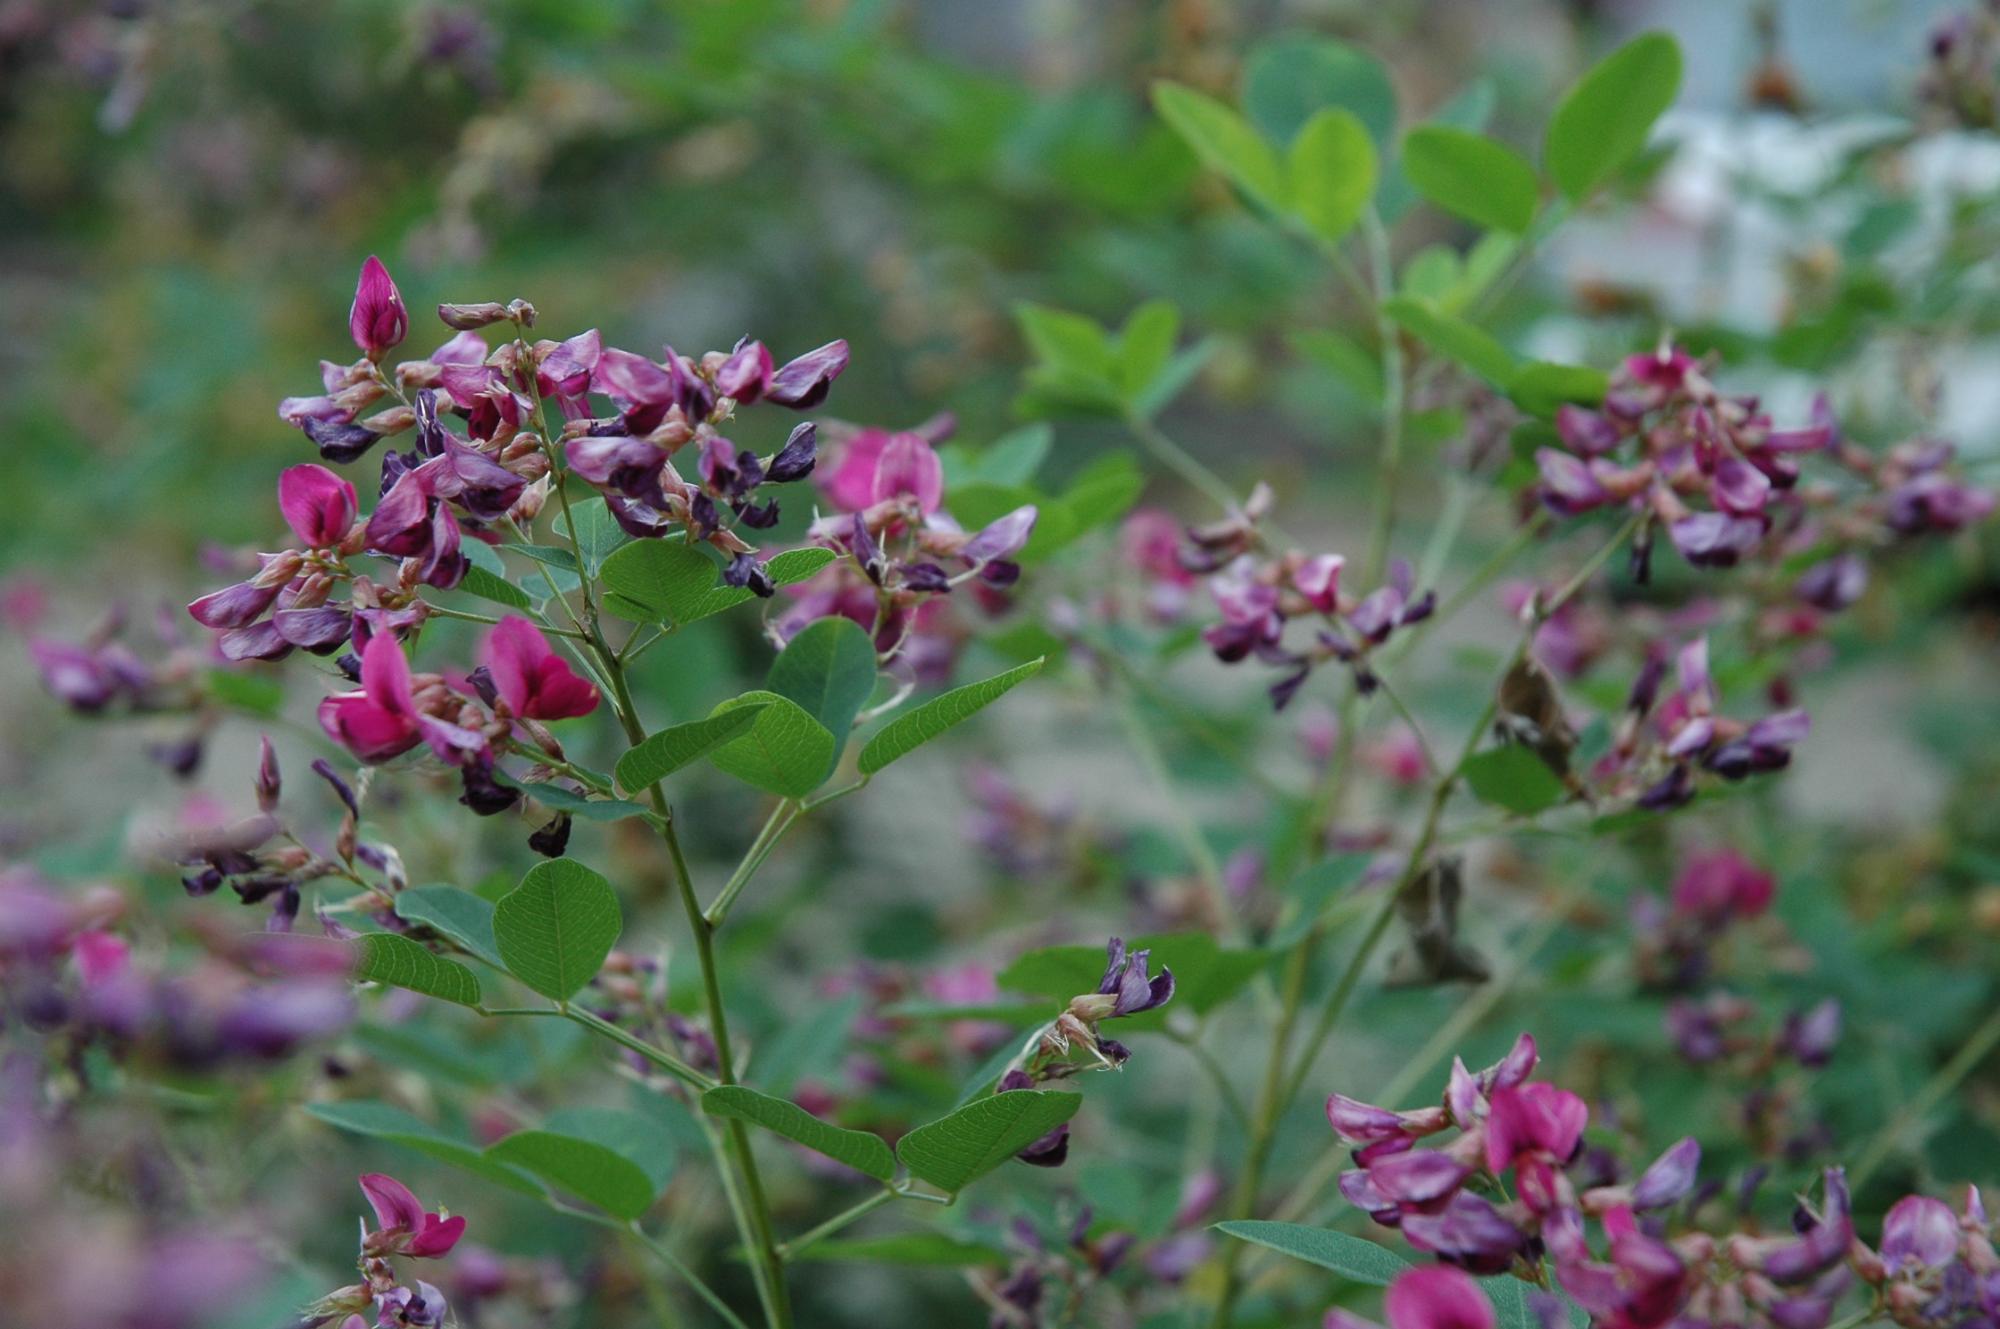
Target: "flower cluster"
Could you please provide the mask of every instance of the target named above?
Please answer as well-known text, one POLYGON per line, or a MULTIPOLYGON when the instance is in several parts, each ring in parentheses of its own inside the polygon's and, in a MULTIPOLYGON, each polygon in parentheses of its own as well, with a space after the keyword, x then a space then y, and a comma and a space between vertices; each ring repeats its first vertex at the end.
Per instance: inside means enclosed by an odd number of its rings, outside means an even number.
POLYGON ((1014 559, 1034 533, 1039 509, 1024 504, 969 532, 950 515, 942 462, 935 449, 953 427, 947 416, 915 429, 895 432, 872 428, 853 430, 839 440, 816 479, 821 498, 833 511, 820 514, 811 527, 811 540, 843 556, 817 577, 791 590, 793 604, 775 620, 775 636, 784 641, 815 619, 838 614, 868 630, 885 660, 894 660, 918 680, 935 681, 947 675, 956 650, 943 599, 963 586, 992 610, 1002 608, 1021 571, 1014 559))
MULTIPOLYGON (((1056 1020, 1034 1032, 1024 1049, 1022 1064, 1010 1067, 999 1080, 996 1093, 1032 1089, 1044 1083, 1067 1078, 1088 1069, 1121 1067, 1132 1056, 1129 1047, 1100 1033, 1100 1025, 1107 1020, 1140 1014, 1166 1005, 1175 993, 1175 979, 1165 967, 1156 975, 1148 976, 1149 950, 1128 951, 1122 938, 1112 937, 1107 945, 1107 965, 1096 991, 1073 998, 1056 1020), (1086 1060, 1074 1059, 1079 1050, 1086 1060)), ((1055 1167, 1067 1160, 1070 1130, 1065 1123, 1029 1145, 1017 1157, 1036 1166, 1055 1167)))
MULTIPOLYGON (((1738 1229, 1719 1234, 1688 1227, 1715 1186, 1694 1190, 1701 1150, 1692 1137, 1679 1141, 1630 1182, 1620 1182, 1610 1161, 1582 1145, 1589 1112, 1581 1097, 1530 1078, 1537 1062, 1534 1041, 1524 1034, 1503 1061, 1475 1075, 1456 1062, 1440 1105, 1395 1112, 1334 1094, 1326 1106, 1336 1134, 1355 1147, 1356 1169, 1343 1175, 1340 1187, 1349 1200, 1446 1265, 1481 1275, 1512 1269, 1541 1286, 1557 1285, 1599 1324, 1631 1329, 1697 1323, 1824 1329, 1841 1299, 1858 1284, 1869 1289, 1873 1311, 1911 1329, 1981 1322, 2000 1302, 1990 1224, 1975 1189, 1959 1215, 1929 1196, 1909 1196, 1890 1209, 1878 1251, 1856 1235, 1844 1171, 1827 1168, 1821 1204, 1796 1208, 1789 1233, 1766 1234, 1738 1212, 1738 1229), (1460 1134, 1441 1148, 1422 1143, 1453 1127, 1460 1134), (1602 1254, 1587 1233, 1590 1218, 1603 1229, 1602 1254)), ((1390 1325, 1492 1324, 1472 1285, 1433 1267, 1404 1276, 1423 1297, 1390 1295, 1390 1325)), ((1338 1311, 1327 1318, 1329 1329, 1359 1329, 1364 1322, 1338 1311)))
POLYGON ((1240 512, 1212 525, 1189 528, 1180 561, 1185 569, 1210 576, 1210 590, 1221 620, 1203 631, 1203 638, 1218 660, 1230 665, 1251 658, 1286 672, 1269 690, 1275 707, 1287 706, 1317 666, 1333 660, 1352 668, 1356 687, 1365 694, 1378 686, 1371 655, 1400 629, 1423 621, 1435 611, 1435 593, 1417 593, 1409 563, 1395 559, 1384 584, 1362 595, 1343 592, 1341 584, 1346 558, 1336 554, 1304 554, 1296 550, 1272 556, 1261 523, 1272 505, 1272 491, 1261 483, 1240 512), (1311 642, 1285 642, 1286 629, 1293 620, 1303 620, 1313 628, 1311 642))
POLYGON ((1600 1322, 1634 1326, 1661 1325, 1673 1318, 1685 1293, 1686 1264, 1674 1247, 1642 1229, 1638 1216, 1676 1203, 1692 1189, 1701 1150, 1691 1137, 1675 1144, 1630 1185, 1596 1185, 1580 1193, 1566 1169, 1580 1152, 1588 1110, 1582 1098, 1550 1084, 1529 1080, 1539 1060, 1534 1040, 1524 1033, 1504 1059, 1476 1075, 1456 1060, 1441 1104, 1399 1113, 1333 1094, 1326 1108, 1336 1134, 1356 1147, 1357 1168, 1342 1175, 1341 1193, 1380 1223, 1399 1228, 1410 1245, 1477 1274, 1503 1273, 1519 1261, 1550 1260, 1559 1283, 1600 1322), (1585 1216, 1599 1218, 1608 1244, 1608 1261, 1595 1254, 1586 1237, 1585 1216), (1510 1175, 1512 1197, 1497 1204, 1477 1191, 1503 1185, 1510 1175), (1454 1127, 1461 1133, 1443 1148, 1420 1146, 1420 1142, 1454 1127))
POLYGON ((276 1061, 346 1028, 355 1010, 349 987, 351 956, 340 950, 284 945, 259 935, 210 938, 197 965, 174 968, 134 953, 132 942, 116 927, 125 911, 124 899, 109 888, 80 895, 62 893, 27 868, 0 869, 0 1000, 9 1028, 19 1023, 67 1049, 67 1060, 95 1047, 124 1062, 155 1064, 181 1072, 204 1071, 228 1064, 276 1061))
POLYGON ((391 1257, 440 1259, 449 1254, 462 1238, 467 1220, 440 1212, 428 1212, 406 1185, 383 1174, 363 1174, 358 1180, 377 1221, 372 1231, 364 1223, 357 1265, 364 1281, 332 1292, 307 1309, 304 1324, 312 1327, 338 1325, 338 1329, 372 1329, 366 1312, 373 1309, 373 1329, 434 1329, 447 1323, 449 1309, 445 1296, 435 1285, 423 1280, 401 1281, 391 1257))
POLYGON ((1654 986, 1686 991, 1705 979, 1711 970, 1711 949, 1731 928, 1763 915, 1772 902, 1777 884, 1772 874, 1727 846, 1687 855, 1665 901, 1648 892, 1636 896, 1632 911, 1633 931, 1639 947, 1637 966, 1642 980, 1654 986))
POLYGON ((1992 514, 1995 495, 1966 485, 1949 475, 1950 446, 1930 441, 1902 445, 1879 457, 1844 440, 1823 397, 1806 427, 1777 430, 1754 397, 1724 395, 1710 380, 1714 365, 1664 344, 1657 352, 1628 357, 1598 411, 1571 405, 1560 409, 1555 426, 1563 446, 1538 448, 1536 495, 1559 518, 1615 507, 1646 514, 1634 561, 1643 580, 1651 528, 1662 525, 1681 556, 1696 568, 1728 567, 1768 554, 1779 556, 1827 545, 1835 553, 1808 573, 1798 592, 1810 602, 1849 603, 1866 576, 1858 562, 1832 560, 1899 537, 1957 531, 1992 514), (1801 458, 1820 453, 1861 483, 1857 495, 1825 482, 1802 483, 1801 458))
POLYGON ((1697 770, 1731 781, 1787 768, 1794 748, 1810 734, 1810 718, 1804 709, 1787 708, 1747 722, 1719 713, 1720 694, 1710 669, 1708 639, 1699 636, 1674 653, 1676 688, 1662 700, 1660 694, 1668 670, 1664 654, 1648 654, 1632 686, 1623 714, 1614 728, 1612 745, 1590 772, 1594 783, 1610 798, 1632 798, 1637 807, 1664 811, 1682 806, 1695 797, 1697 770))

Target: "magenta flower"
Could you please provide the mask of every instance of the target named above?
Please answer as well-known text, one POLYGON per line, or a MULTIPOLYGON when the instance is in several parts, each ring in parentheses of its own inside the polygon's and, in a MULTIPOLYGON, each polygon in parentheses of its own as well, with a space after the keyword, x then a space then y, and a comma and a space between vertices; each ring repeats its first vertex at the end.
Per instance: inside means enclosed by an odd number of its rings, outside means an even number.
POLYGON ((302 544, 311 550, 339 547, 353 524, 358 511, 356 490, 352 484, 323 467, 313 464, 303 464, 284 469, 279 478, 279 507, 284 518, 302 544))
POLYGON ((362 265, 350 313, 349 327, 354 342, 370 360, 377 360, 404 340, 408 330, 408 315, 401 296, 387 270, 378 257, 371 255, 362 265))
POLYGON ((598 705, 599 693, 593 684, 577 676, 534 624, 522 616, 508 615, 486 635, 481 650, 481 660, 492 676, 498 695, 515 716, 528 719, 553 720, 586 715, 598 705))
POLYGON ((742 404, 751 404, 762 396, 770 384, 773 372, 772 356, 762 343, 745 339, 739 342, 715 372, 715 389, 720 395, 731 398, 742 404))
POLYGON ((440 759, 456 764, 467 755, 486 749, 483 736, 418 711, 414 697, 411 671, 400 644, 390 634, 372 635, 361 658, 362 690, 331 695, 321 702, 317 715, 324 731, 362 762, 378 765, 426 741, 440 759))
MULTIPOLYGON (((1384 1312, 1390 1329, 1494 1329, 1495 1318, 1491 1303, 1470 1275, 1444 1264, 1413 1267, 1398 1276, 1385 1295, 1384 1312)), ((1326 1314, 1323 1329, 1373 1329, 1367 1320, 1337 1307, 1326 1314)))
POLYGON ((941 461, 929 442, 916 433, 901 433, 891 437, 880 454, 872 482, 871 502, 880 502, 901 498, 913 498, 923 516, 927 516, 936 511, 942 500, 943 478, 941 461))
POLYGON ((1542 1156, 1559 1165, 1573 1156, 1588 1118, 1588 1108, 1579 1096, 1546 1083, 1533 1083, 1514 1088, 1495 1089, 1490 1096, 1485 1146, 1488 1168, 1497 1175, 1526 1156, 1542 1156))
POLYGON ((836 340, 807 353, 770 372, 768 385, 763 392, 764 399, 775 404, 799 410, 811 409, 824 401, 833 382, 847 366, 849 355, 848 343, 844 340, 836 340))
POLYGON ((400 644, 385 633, 370 638, 362 657, 362 690, 331 695, 321 702, 317 715, 324 731, 364 763, 384 762, 416 746, 422 735, 412 693, 411 674, 400 644))
POLYGON ((376 1216, 379 1229, 368 1237, 364 1247, 372 1254, 396 1254, 419 1258, 439 1258, 449 1253, 463 1234, 467 1221, 462 1217, 447 1217, 440 1213, 426 1212, 418 1199, 404 1184, 384 1174, 363 1174, 358 1180, 376 1216))
POLYGON ((1737 918, 1749 918, 1762 914, 1770 905, 1775 889, 1775 878, 1732 849, 1726 847, 1689 856, 1672 886, 1672 903, 1677 912, 1703 922, 1718 924, 1737 918))

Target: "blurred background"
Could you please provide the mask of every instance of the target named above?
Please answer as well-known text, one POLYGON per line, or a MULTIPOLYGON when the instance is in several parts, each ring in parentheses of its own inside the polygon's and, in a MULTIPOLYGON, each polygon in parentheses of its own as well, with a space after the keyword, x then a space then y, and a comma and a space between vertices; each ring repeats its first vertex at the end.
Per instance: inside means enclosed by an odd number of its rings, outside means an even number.
MULTIPOLYGON (((840 336, 854 349, 827 413, 898 429, 948 411, 961 444, 984 447, 1046 414, 1022 393, 1016 302, 1052 303, 1115 324, 1144 299, 1171 299, 1203 355, 1164 425, 1223 475, 1277 485, 1287 526, 1340 549, 1359 528, 1376 426, 1336 348, 1294 334, 1354 323, 1348 299, 1315 258, 1247 216, 1150 112, 1145 89, 1162 76, 1229 94, 1257 48, 1298 33, 1340 36, 1385 62, 1406 124, 1448 105, 1475 106, 1495 135, 1531 148, 1557 91, 1627 34, 1666 27, 1687 52, 1685 91, 1640 179, 1565 229, 1499 316, 1508 337, 1541 358, 1602 364, 1673 329, 1790 421, 1829 388, 1848 427, 1875 438, 1947 435, 1989 483, 2000 447, 1998 195, 1992 85, 1940 58, 1939 36, 1978 6, 1903 0, 519 0, 460 5, 359 0, 0 0, 0 388, 9 506, 0 541, 0 855, 66 874, 134 874, 131 846, 205 802, 241 806, 259 730, 302 734, 312 696, 243 698, 267 719, 222 721, 200 768, 173 784, 143 754, 185 727, 77 726, 40 690, 21 644, 32 633, 81 636, 117 605, 139 626, 217 583, 204 561, 272 537, 275 474, 308 454, 275 403, 316 389, 316 360, 347 355, 343 318, 359 260, 380 253, 411 305, 413 354, 445 336, 424 314, 439 300, 530 299, 552 337, 597 325, 610 345, 695 351, 754 335, 783 359, 840 336)), ((1787 897, 1839 890, 1862 921, 1803 918, 1870 994, 1902 993, 1881 1039, 1897 1056, 1853 1063, 1826 1112, 1869 1121, 1989 997, 1975 964, 2000 926, 1991 560, 1940 549, 1901 611, 1852 624, 1868 663, 1814 680, 1815 752, 1753 827, 1766 848, 1799 850, 1787 897)), ((732 940, 778 976, 734 994, 772 1039, 840 1007, 819 977, 857 956, 882 965, 1002 960, 1028 942, 1085 940, 1131 922, 1147 884, 1187 870, 1171 835, 1124 827, 1161 804, 1126 750, 1076 736, 1079 702, 1028 703, 978 751, 930 758, 791 848, 787 894, 732 940), (1015 852, 1038 832, 1098 874, 1049 876, 965 832, 1008 779, 1031 779, 1040 810, 995 832, 1015 852)), ((307 1066, 217 1187, 275 1209, 298 1275, 257 1302, 264 1321, 339 1270, 351 1231, 350 1160, 282 1103, 346 1092, 307 1066)), ((697 714, 762 671, 754 624, 713 624, 647 659, 646 694, 663 715, 697 714)), ((445 1072, 506 1098, 518 1067, 557 1050, 470 1045, 416 1027, 374 1034, 350 1064, 389 1078, 445 1072)), ((827 1269, 818 1323, 864 1323, 859 1307, 947 1317, 966 1305, 955 1274, 827 1269)), ((412 810, 399 845, 422 880, 519 871, 522 847, 482 843, 470 819, 412 810)), ((1137 1131, 1081 1168, 1100 1208, 1148 1218, 1183 1163, 1145 1135, 1137 1131)), ((1042 479, 1050 490, 1129 442, 1115 424, 1060 417, 1042 479)), ((1190 656, 1182 679, 1232 736, 1267 723, 1260 692, 1190 656)), ((1379 1004, 1352 1064, 1391 1068, 1437 1010, 1400 995, 1379 1004)), ((481 1239, 554 1254, 593 1297, 589 1229, 551 1229, 532 1211, 481 1239)), ((641 903, 664 885, 643 844, 580 827, 577 844, 641 903)), ((1949 1176, 2000 1174, 1992 1085, 1953 1137, 1949 1176)), ((1481 402, 1442 391, 1413 423, 1434 462, 1476 431, 1481 402)), ((718 787, 689 794, 703 852, 734 857, 750 814, 718 787)), ((1244 789, 1197 748, 1169 754, 1202 801, 1252 823, 1244 789)), ((1415 557, 1444 491, 1426 465, 1410 467, 1399 551, 1415 557)), ((1108 532, 1037 590, 1087 603, 1112 562, 1108 532)), ((1656 1002, 1571 1033, 1664 1047, 1656 1002)), ((1400 231, 1399 259, 1465 235, 1435 213, 1400 231)), ((1444 715, 1477 710, 1442 670, 1417 692, 1444 715)), ((1198 520, 1201 500, 1155 475, 1143 501, 1198 520)), ((1510 512, 1491 502, 1470 520, 1488 549, 1506 537, 1510 512)), ((1466 651, 1503 621, 1499 604, 1453 628, 1466 651)), ((169 906, 180 886, 156 870, 133 878, 169 906)), ((672 937, 665 914, 647 914, 635 941, 672 937)), ((798 1078, 834 1074, 801 1045, 798 1078)), ((1581 958, 1553 982, 1589 981, 1581 958)))

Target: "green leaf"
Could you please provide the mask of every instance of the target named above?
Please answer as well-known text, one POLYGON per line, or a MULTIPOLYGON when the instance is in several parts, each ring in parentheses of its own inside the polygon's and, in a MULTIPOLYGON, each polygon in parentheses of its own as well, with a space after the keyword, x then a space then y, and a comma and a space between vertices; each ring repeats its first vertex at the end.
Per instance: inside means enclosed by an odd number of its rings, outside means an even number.
POLYGON ((886 1183, 895 1176, 895 1159, 886 1143, 879 1137, 869 1132, 847 1129, 827 1123, 786 1100, 766 1095, 745 1087, 731 1085, 710 1090, 701 1097, 702 1110, 710 1116, 733 1118, 751 1122, 886 1183))
POLYGON ((749 731, 709 751, 709 762, 722 771, 767 792, 796 799, 810 793, 826 780, 838 754, 838 743, 833 734, 794 701, 769 691, 753 691, 720 703, 711 714, 710 719, 745 705, 764 703, 749 731))
POLYGON ((1153 84, 1153 102, 1160 115, 1205 165, 1228 178, 1246 195, 1273 212, 1284 210, 1287 198, 1284 170, 1273 147, 1242 116, 1216 99, 1186 86, 1163 80, 1153 84))
POLYGON ((761 712, 763 706, 754 703, 735 707, 721 714, 671 727, 657 732, 629 750, 618 760, 615 773, 619 786, 628 791, 637 792, 699 759, 746 730, 761 712))
MULTIPOLYGON (((617 524, 604 498, 591 498, 572 505, 570 511, 575 517, 577 543, 582 552, 585 572, 593 579, 597 578, 607 557, 623 545, 633 542, 633 537, 617 524)), ((559 510, 554 523, 567 534, 568 524, 559 510)))
POLYGON ((1208 363, 1220 348, 1221 342, 1216 338, 1205 339, 1174 354, 1148 384, 1138 391, 1131 403, 1132 409, 1143 418, 1151 418, 1173 401, 1208 363))
POLYGON ((1572 200, 1582 200, 1641 151, 1655 122, 1676 99, 1682 76, 1682 56, 1677 42, 1666 33, 1652 32, 1630 41, 1590 69, 1557 106, 1547 129, 1544 151, 1544 164, 1562 192, 1572 200))
POLYGON ((1040 363, 1107 380, 1115 370, 1117 359, 1107 334, 1095 321, 1081 314, 1021 301, 1015 305, 1015 314, 1030 349, 1040 363))
POLYGON ((1371 407, 1379 409, 1383 396, 1382 368, 1378 360, 1354 341, 1338 333, 1321 329, 1304 329, 1292 333, 1289 339, 1296 350, 1329 370, 1343 385, 1371 407))
POLYGON ((604 877, 578 862, 565 858, 539 863, 525 874, 519 885, 500 900, 494 911, 496 945, 510 972, 533 990, 560 1002, 568 1000, 597 974, 623 926, 616 894, 604 877))
POLYGON ((461 544, 469 565, 458 589, 479 597, 517 609, 527 610, 532 603, 528 594, 507 580, 505 566, 496 550, 480 541, 468 540, 461 544))
POLYGON ((1124 397, 1134 399, 1152 383, 1172 357, 1180 326, 1180 313, 1170 301, 1155 299, 1141 304, 1128 318, 1119 337, 1117 375, 1124 397))
POLYGON ((504 547, 510 551, 520 554, 546 566, 574 574, 578 568, 574 554, 567 547, 546 546, 529 543, 514 543, 504 547))
POLYGON ((1373 195, 1377 179, 1377 157, 1365 127, 1351 112, 1331 107, 1315 114, 1293 141, 1286 160, 1293 209, 1325 242, 1338 243, 1358 220, 1373 195))
POLYGON ((1047 423, 1039 423, 1016 428, 981 450, 973 460, 968 478, 998 485, 1028 485, 1053 447, 1054 431, 1047 423))
POLYGON ((1039 658, 1000 674, 947 692, 898 717, 873 736, 862 749, 857 765, 862 774, 871 775, 964 721, 1040 670, 1044 661, 1039 658))
POLYGON ((1067 510, 1077 533, 1115 522, 1135 503, 1144 489, 1145 475, 1130 452, 1121 450, 1106 454, 1077 474, 1059 499, 1044 506, 1067 510))
POLYGON ((1539 204, 1539 184, 1533 167, 1520 153, 1482 134, 1433 124, 1412 130, 1403 143, 1403 169, 1414 186, 1429 200, 1448 211, 1486 227, 1517 233, 1529 228, 1539 204))
POLYGON ((565 1108, 554 1113, 542 1124, 545 1130, 585 1140, 603 1147, 633 1163, 646 1175, 655 1194, 665 1188, 673 1173, 677 1150, 671 1131, 659 1118, 628 1109, 590 1106, 565 1108))
POLYGON ((1411 1266, 1402 1258, 1377 1244, 1336 1231, 1283 1222, 1241 1220, 1218 1223, 1214 1228, 1230 1236, 1262 1246, 1333 1271, 1353 1281, 1384 1287, 1411 1266))
POLYGON ((500 784, 523 791, 552 810, 565 812, 593 821, 608 822, 646 815, 647 809, 634 802, 612 798, 598 798, 553 783, 521 781, 496 765, 492 773, 494 779, 500 784))
POLYGON ((480 1176, 512 1190, 529 1195, 540 1194, 540 1187, 520 1170, 488 1157, 475 1144, 452 1137, 398 1106, 371 1101, 309 1103, 304 1110, 340 1130, 400 1145, 480 1176))
POLYGON ((1546 418, 1553 418, 1562 404, 1596 405, 1602 403, 1609 387, 1608 375, 1596 368, 1537 361, 1521 365, 1506 384, 1506 392, 1524 411, 1546 418))
POLYGON ((1397 116, 1395 91, 1386 67, 1369 53, 1340 41, 1307 37, 1284 37, 1259 44, 1249 57, 1243 78, 1242 101, 1247 116, 1271 141, 1290 142, 1318 110, 1337 106, 1357 116, 1377 144, 1386 144, 1394 132, 1397 116))
POLYGON ((260 672, 237 668, 213 668, 204 673, 205 690, 210 696, 228 706, 253 714, 274 715, 281 709, 284 699, 284 689, 275 672, 260 672))
POLYGON ((1483 801, 1519 815, 1532 815, 1555 805, 1565 799, 1567 791, 1561 779, 1528 747, 1517 745, 1504 745, 1477 754, 1464 763, 1463 775, 1472 792, 1483 801))
POLYGON ((1383 310, 1390 318, 1436 351, 1460 363, 1498 387, 1504 387, 1517 369, 1513 354, 1489 335, 1469 322, 1442 312, 1425 302, 1406 296, 1397 296, 1383 302, 1383 310))
POLYGON ((835 615, 812 621, 792 638, 773 663, 766 678, 766 689, 799 705, 839 740, 850 731, 855 716, 873 691, 877 676, 875 647, 866 630, 849 619, 835 615))
MULTIPOLYGON (((632 621, 662 621, 681 627, 755 597, 753 591, 719 584, 721 564, 701 546, 642 539, 618 549, 606 558, 600 575, 607 590, 606 608, 632 621)), ((831 549, 809 548, 786 551, 771 558, 764 567, 775 585, 784 586, 809 579, 838 556, 831 549)))
POLYGON ((814 1242, 790 1257, 793 1261, 853 1262, 895 1266, 963 1267, 1002 1265, 1009 1259, 1004 1252, 991 1247, 961 1240, 936 1232, 914 1232, 879 1237, 814 1242))
POLYGON ((470 953, 498 967, 505 967, 499 955, 493 929, 493 905, 475 894, 447 884, 431 884, 408 889, 395 896, 395 912, 406 922, 427 927, 454 942, 470 953))
POLYGON ((482 999, 478 980, 471 970, 458 962, 436 955, 413 939, 394 933, 370 933, 357 938, 353 944, 357 957, 353 977, 396 986, 467 1006, 477 1006, 482 999))
MULTIPOLYGON (((1151 950, 1151 971, 1167 968, 1175 973, 1176 991, 1173 1004, 1203 1015, 1237 994, 1275 955, 1270 950, 1222 949, 1211 937, 1196 933, 1175 933, 1136 938, 1128 942, 1128 951, 1151 950)), ((1060 1001, 1095 989, 1104 972, 1106 953, 1102 946, 1067 945, 1041 948, 1022 955, 997 975, 1001 989, 1047 996, 1060 1001)), ((1137 1033, 1161 1028, 1169 1007, 1119 1019, 1118 1028, 1137 1033)))
POLYGON ((1028 1090, 1018 1090, 977 1099, 943 1118, 913 1129, 898 1142, 897 1154, 913 1175, 953 1194, 1072 1117, 1081 1105, 1081 1094, 1028 1090))
POLYGON ((505 1137, 485 1151, 489 1159, 522 1169, 550 1185, 628 1221, 641 1217, 651 1206, 657 1192, 647 1172, 626 1156, 596 1141, 551 1130, 525 1130, 505 1137))

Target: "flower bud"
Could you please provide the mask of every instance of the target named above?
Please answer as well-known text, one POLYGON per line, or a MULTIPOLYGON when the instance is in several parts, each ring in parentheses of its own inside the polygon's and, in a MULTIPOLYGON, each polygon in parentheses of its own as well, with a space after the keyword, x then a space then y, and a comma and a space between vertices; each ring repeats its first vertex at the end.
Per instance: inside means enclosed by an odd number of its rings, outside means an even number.
POLYGON ((281 775, 273 744, 266 735, 260 738, 260 758, 254 785, 258 806, 261 812, 268 814, 275 812, 279 802, 281 787, 281 775))
POLYGON ((383 355, 403 341, 408 329, 408 315, 400 294, 388 272, 377 256, 371 255, 362 265, 350 314, 350 333, 355 343, 371 361, 379 361, 383 355))
POLYGON ((448 326, 459 331, 477 330, 511 318, 508 306, 495 302, 476 302, 472 303, 442 303, 437 306, 438 317, 448 326))

